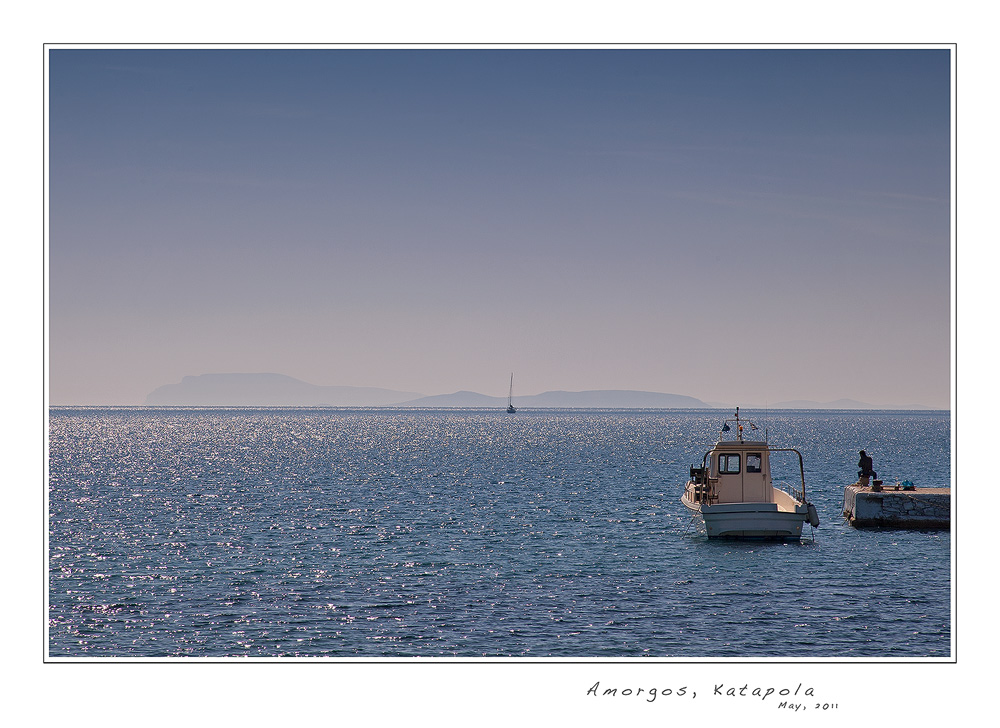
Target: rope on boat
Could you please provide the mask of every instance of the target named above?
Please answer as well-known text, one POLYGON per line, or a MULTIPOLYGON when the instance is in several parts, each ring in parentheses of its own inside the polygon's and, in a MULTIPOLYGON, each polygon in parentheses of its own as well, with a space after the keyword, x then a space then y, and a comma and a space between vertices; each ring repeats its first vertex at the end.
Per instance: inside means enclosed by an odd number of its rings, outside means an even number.
POLYGON ((698 518, 698 514, 694 514, 690 518, 687 531, 690 532, 695 530, 696 523, 698 518))

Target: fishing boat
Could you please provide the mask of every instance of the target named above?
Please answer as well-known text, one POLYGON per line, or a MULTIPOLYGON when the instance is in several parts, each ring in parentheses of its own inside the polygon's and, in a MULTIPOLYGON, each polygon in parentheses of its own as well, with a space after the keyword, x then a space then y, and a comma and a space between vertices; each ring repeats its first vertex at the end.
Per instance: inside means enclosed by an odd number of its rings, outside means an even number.
POLYGON ((511 374, 510 387, 507 407, 506 412, 509 413, 516 413, 516 408, 512 404, 512 392, 513 374, 511 374))
POLYGON ((815 506, 806 500, 802 454, 794 448, 773 448, 768 445, 766 431, 763 440, 758 439, 759 428, 747 418, 740 419, 738 407, 734 418, 725 420, 716 445, 705 454, 700 467, 690 467, 690 479, 686 484, 681 501, 692 512, 703 519, 709 538, 800 540, 804 522, 816 527, 820 524, 815 506), (786 490, 772 484, 771 453, 791 452, 798 457, 800 485, 786 490), (744 436, 744 426, 748 430, 749 438, 744 436))

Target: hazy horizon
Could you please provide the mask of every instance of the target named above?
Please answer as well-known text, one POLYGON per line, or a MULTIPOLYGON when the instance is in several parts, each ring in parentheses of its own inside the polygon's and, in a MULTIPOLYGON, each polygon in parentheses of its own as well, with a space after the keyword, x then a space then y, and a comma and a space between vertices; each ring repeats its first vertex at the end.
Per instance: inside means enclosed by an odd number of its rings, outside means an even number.
POLYGON ((375 387, 432 394, 464 390, 504 397, 513 370, 516 392, 630 390, 684 394, 705 401, 855 401, 951 408, 951 56, 946 49, 675 50, 272 50, 54 49, 49 51, 49 400, 52 405, 140 404, 153 388, 213 372, 276 372, 320 386, 375 387))
MULTIPOLYGON (((491 395, 487 393, 453 389, 441 392, 407 392, 380 387, 356 387, 333 385, 318 385, 274 372, 233 372, 183 376, 179 382, 164 383, 149 393, 142 403, 109 405, 95 404, 51 404, 53 408, 72 407, 203 407, 383 407, 406 406, 429 407, 498 407, 507 405, 507 395, 491 395)), ((825 401, 805 400, 724 402, 716 399, 700 400, 681 392, 658 392, 646 390, 576 390, 554 389, 541 392, 519 392, 513 397, 519 408, 585 408, 644 409, 707 408, 714 409, 738 407, 747 412, 763 409, 948 410, 916 402, 864 402, 849 398, 825 401), (663 404, 664 397, 676 400, 691 399, 695 402, 663 404), (585 395, 602 395, 604 400, 588 399, 585 395)))

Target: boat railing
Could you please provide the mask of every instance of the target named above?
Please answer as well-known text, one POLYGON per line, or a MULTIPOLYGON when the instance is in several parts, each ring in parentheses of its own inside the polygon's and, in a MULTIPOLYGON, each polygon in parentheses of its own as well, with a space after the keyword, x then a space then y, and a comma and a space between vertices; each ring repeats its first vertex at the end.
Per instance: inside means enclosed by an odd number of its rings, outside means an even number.
POLYGON ((805 503, 805 493, 803 488, 798 488, 793 485, 784 483, 772 484, 776 489, 784 492, 800 503, 805 503))
POLYGON ((805 484, 803 459, 800 451, 794 448, 769 448, 769 452, 793 452, 798 458, 800 481, 801 486, 797 489, 793 486, 788 486, 788 488, 781 488, 779 485, 779 489, 785 490, 798 499, 801 503, 806 503, 805 491, 806 493, 805 484))

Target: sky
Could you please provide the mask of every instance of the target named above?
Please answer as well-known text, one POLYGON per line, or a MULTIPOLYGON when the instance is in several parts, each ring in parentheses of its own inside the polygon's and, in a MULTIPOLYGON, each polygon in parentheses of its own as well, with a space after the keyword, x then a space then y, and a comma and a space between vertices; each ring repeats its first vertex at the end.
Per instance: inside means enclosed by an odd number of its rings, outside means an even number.
POLYGON ((151 390, 193 374, 273 371, 315 384, 383 387, 431 395, 466 390, 505 397, 511 372, 521 395, 553 390, 632 389, 689 395, 707 402, 756 403, 849 398, 879 405, 949 407, 951 388, 951 55, 947 49, 484 49, 50 49, 48 53, 48 383, 50 404, 141 404, 151 390))

